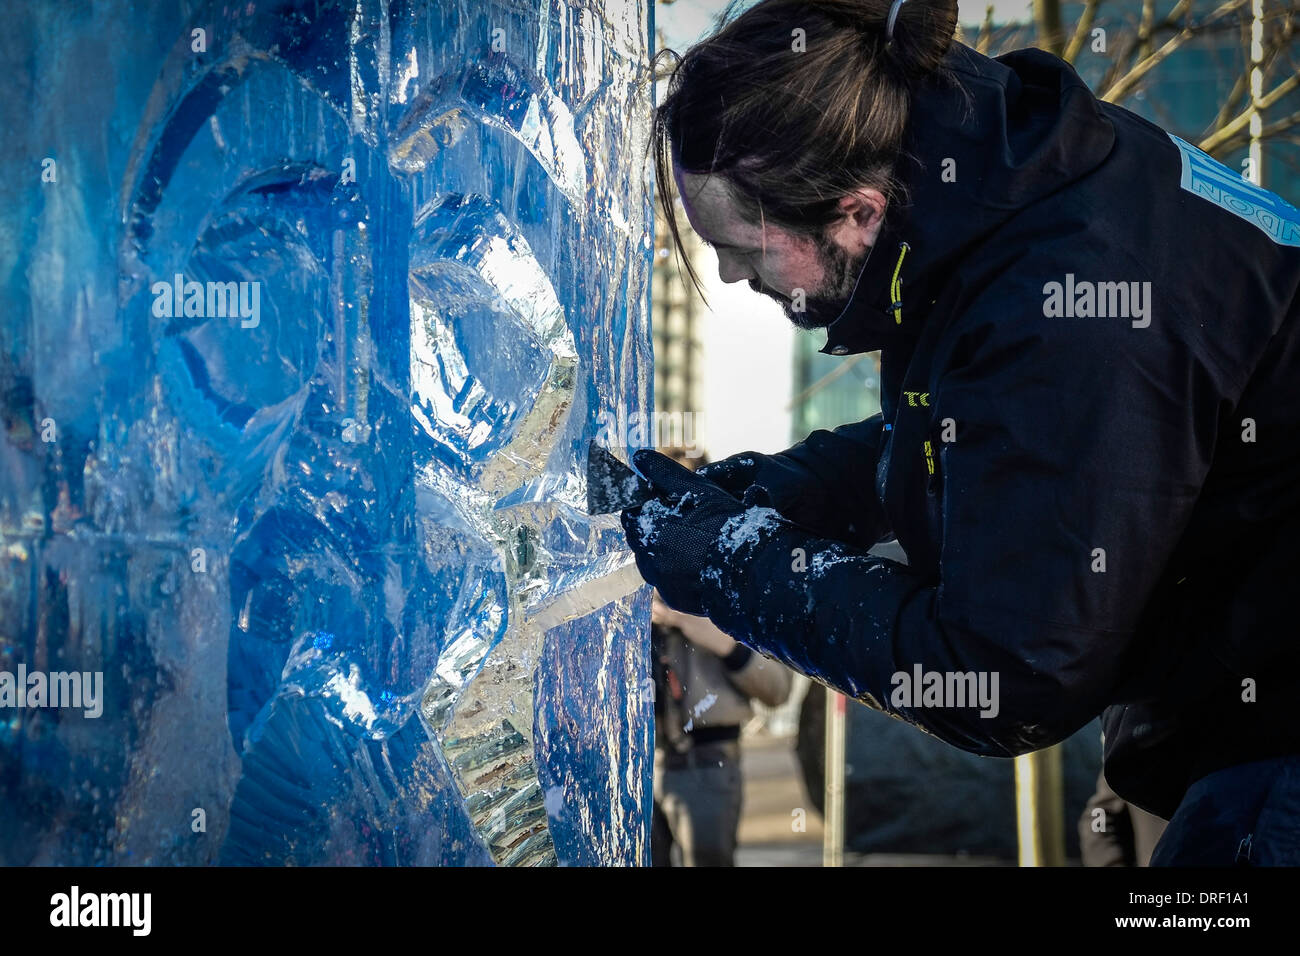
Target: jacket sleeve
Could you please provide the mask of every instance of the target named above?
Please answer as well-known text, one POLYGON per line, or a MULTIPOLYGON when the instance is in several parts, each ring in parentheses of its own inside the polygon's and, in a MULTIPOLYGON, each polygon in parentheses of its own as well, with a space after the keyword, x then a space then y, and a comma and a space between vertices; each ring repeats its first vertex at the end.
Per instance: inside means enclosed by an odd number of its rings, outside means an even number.
MULTIPOLYGON (((1209 467, 1222 402, 1234 402, 1177 333, 1178 316, 1154 302, 1156 321, 1141 329, 1120 318, 1050 319, 1041 314, 1043 273, 1030 270, 1019 284, 993 283, 949 328, 927 409, 900 408, 899 414, 927 414, 939 466, 937 482, 927 491, 924 465, 914 495, 932 495, 939 549, 937 578, 781 522, 719 559, 718 587, 707 595, 709 615, 729 635, 840 691, 977 754, 1012 756, 1062 741, 1102 710, 1124 671, 1140 616, 1184 529, 1209 467), (931 673, 968 695, 966 706, 922 693, 931 673), (970 707, 971 674, 985 676, 991 702, 970 707), (938 425, 947 418, 956 422, 955 441, 939 443, 938 425), (1021 303, 1023 315, 1007 316, 1008 303, 1021 303)), ((899 448, 896 429, 892 457, 923 454, 920 448, 899 448)))
POLYGON ((756 698, 769 707, 779 706, 788 699, 792 684, 791 672, 783 665, 754 652, 743 644, 737 644, 734 651, 722 659, 726 676, 739 692, 750 698, 756 698))
POLYGON ((794 466, 806 476, 805 494, 835 502, 835 507, 817 509, 823 516, 818 528, 820 532, 834 538, 869 547, 888 534, 887 522, 875 489, 876 475, 883 429, 883 416, 877 413, 863 421, 833 428, 816 430, 799 443, 775 456, 794 466))

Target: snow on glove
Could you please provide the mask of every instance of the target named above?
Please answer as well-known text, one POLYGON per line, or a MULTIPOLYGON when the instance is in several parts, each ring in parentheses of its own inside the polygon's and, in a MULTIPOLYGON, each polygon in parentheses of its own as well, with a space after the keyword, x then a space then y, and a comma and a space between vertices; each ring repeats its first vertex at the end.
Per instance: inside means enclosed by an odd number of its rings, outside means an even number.
POLYGON ((759 481, 760 462, 768 457, 755 452, 744 452, 703 466, 696 470, 695 474, 708 479, 737 498, 741 498, 748 489, 755 488, 761 489, 767 500, 759 503, 772 507, 776 506, 768 488, 759 481))
POLYGON ((750 492, 752 501, 772 507, 789 521, 822 536, 859 543, 845 528, 851 515, 842 495, 830 494, 822 478, 786 453, 770 455, 747 451, 699 468, 697 474, 715 483, 738 498, 750 492))
POLYGON ((633 464, 660 496, 621 513, 621 522, 643 578, 658 589, 666 604, 683 613, 709 615, 709 606, 726 600, 726 591, 738 568, 763 536, 783 524, 776 510, 760 505, 761 492, 749 492, 743 500, 658 452, 643 450, 633 455, 633 464))

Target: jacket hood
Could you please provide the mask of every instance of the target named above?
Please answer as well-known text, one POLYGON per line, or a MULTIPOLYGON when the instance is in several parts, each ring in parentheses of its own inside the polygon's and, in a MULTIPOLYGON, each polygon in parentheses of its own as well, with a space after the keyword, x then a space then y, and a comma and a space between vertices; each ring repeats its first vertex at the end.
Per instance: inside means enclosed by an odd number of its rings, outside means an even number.
POLYGON ((1103 163, 1113 148, 1115 133, 1098 100, 1066 62, 1041 50, 1027 49, 991 59, 955 42, 945 62, 960 88, 934 77, 921 84, 913 97, 910 121, 896 175, 906 190, 907 203, 887 210, 884 223, 843 312, 828 327, 824 353, 841 355, 878 349, 918 334, 917 321, 908 324, 906 302, 933 302, 935 286, 980 246, 981 240, 1022 210, 1083 177, 1103 163))

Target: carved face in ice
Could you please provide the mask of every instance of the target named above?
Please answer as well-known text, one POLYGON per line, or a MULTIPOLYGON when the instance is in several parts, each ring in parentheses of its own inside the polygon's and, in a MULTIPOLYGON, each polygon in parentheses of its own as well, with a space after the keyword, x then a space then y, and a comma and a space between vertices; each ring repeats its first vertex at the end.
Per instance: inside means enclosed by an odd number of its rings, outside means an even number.
POLYGON ((132 153, 122 254, 123 312, 152 352, 143 361, 181 425, 181 464, 201 486, 184 542, 230 580, 226 702, 232 746, 242 763, 222 859, 389 859, 358 833, 420 825, 418 811, 444 783, 455 788, 474 835, 496 863, 548 863, 556 859, 533 755, 533 675, 544 630, 635 587, 628 558, 593 558, 593 529, 570 506, 582 501, 581 477, 552 457, 579 443, 570 419, 580 380, 577 345, 550 271, 561 261, 552 250, 542 259, 525 238, 530 223, 587 200, 586 170, 569 111, 539 76, 502 51, 474 57, 421 48, 420 31, 340 2, 333 30, 322 16, 305 44, 284 17, 253 11, 205 62, 173 62, 160 81, 132 153), (525 205, 538 192, 554 196, 552 211, 525 205), (376 789, 407 810, 375 809, 376 789))

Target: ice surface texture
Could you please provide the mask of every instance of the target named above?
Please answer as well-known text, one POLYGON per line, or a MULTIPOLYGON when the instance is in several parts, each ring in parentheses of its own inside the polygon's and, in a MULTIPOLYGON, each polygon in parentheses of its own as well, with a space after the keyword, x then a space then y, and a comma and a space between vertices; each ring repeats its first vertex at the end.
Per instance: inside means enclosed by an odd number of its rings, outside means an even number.
POLYGON ((103 671, 105 692, 98 720, 71 709, 0 708, 0 864, 631 864, 648 862, 651 706, 644 632, 648 603, 615 519, 584 514, 586 447, 601 419, 649 410, 649 193, 643 128, 628 117, 648 114, 648 6, 638 0, 369 0, 140 5, 121 0, 85 6, 26 4, 13 13, 4 66, 24 95, 6 97, 0 393, 0 670, 103 671))

